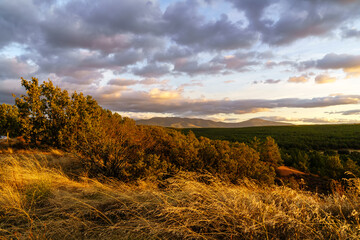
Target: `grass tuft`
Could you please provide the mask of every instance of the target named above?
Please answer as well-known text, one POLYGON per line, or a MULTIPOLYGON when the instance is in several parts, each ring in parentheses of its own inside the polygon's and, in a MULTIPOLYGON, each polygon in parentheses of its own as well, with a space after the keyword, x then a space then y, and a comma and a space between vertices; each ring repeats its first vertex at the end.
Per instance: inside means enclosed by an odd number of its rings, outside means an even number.
POLYGON ((345 192, 339 191, 329 195, 321 195, 309 192, 291 189, 283 186, 262 186, 246 179, 239 181, 239 186, 223 182, 211 175, 180 172, 179 174, 160 183, 144 179, 132 184, 126 184, 113 179, 89 179, 84 174, 74 177, 73 172, 67 172, 69 163, 77 158, 64 154, 34 152, 30 154, 17 153, 9 154, 0 154, 0 238, 13 239, 191 239, 360 239, 360 233, 360 179, 349 180, 349 187, 345 192))

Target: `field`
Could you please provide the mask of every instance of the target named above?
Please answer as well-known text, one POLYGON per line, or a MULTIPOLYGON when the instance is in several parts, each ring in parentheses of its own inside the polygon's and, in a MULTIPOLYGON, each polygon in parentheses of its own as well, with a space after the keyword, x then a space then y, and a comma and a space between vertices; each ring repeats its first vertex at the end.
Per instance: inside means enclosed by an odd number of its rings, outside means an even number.
POLYGON ((192 131, 197 136, 203 136, 212 139, 228 140, 229 141, 248 142, 252 141, 254 137, 263 138, 269 136, 273 137, 279 146, 280 148, 289 149, 293 148, 303 150, 328 150, 351 149, 360 149, 360 124, 353 124, 351 125, 310 125, 288 126, 280 126, 237 128, 207 128, 187 129, 181 130, 184 132, 192 131))
POLYGON ((360 207, 360 184, 358 179, 351 180, 351 187, 346 191, 334 188, 333 194, 323 195, 292 189, 282 186, 261 186, 245 179, 238 185, 223 182, 209 175, 179 172, 176 176, 161 182, 145 179, 132 183, 124 183, 107 177, 88 178, 76 156, 53 149, 45 152, 24 150, 15 150, 8 148, 0 153, 0 239, 285 239, 291 237, 291 239, 359 239, 360 235, 359 211, 360 207))

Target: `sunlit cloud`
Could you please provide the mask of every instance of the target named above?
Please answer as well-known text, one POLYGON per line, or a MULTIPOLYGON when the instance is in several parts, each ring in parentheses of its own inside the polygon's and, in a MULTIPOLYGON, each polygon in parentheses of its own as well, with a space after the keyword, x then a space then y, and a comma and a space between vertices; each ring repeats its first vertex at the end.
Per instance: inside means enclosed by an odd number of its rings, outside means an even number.
POLYGON ((179 92, 175 91, 163 90, 156 88, 154 88, 149 92, 150 98, 154 99, 169 100, 180 98, 178 97, 180 96, 179 92))
POLYGON ((337 79, 333 77, 328 76, 330 75, 323 74, 325 75, 319 75, 315 77, 315 83, 319 84, 332 83, 336 81, 337 79))
POLYGON ((305 83, 309 81, 309 78, 305 75, 301 75, 303 76, 299 76, 289 77, 288 82, 293 83, 305 83))
POLYGON ((277 121, 293 123, 300 124, 337 124, 341 123, 343 124, 356 123, 360 123, 360 120, 337 119, 333 118, 328 118, 324 117, 318 118, 304 118, 288 117, 272 116, 268 116, 266 117, 260 117, 263 119, 273 121, 277 121))

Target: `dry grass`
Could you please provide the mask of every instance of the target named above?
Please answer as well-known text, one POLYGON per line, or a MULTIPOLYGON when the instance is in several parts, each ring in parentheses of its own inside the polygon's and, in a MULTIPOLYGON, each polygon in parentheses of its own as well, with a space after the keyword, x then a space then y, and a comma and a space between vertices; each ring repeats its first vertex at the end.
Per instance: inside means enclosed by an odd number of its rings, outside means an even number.
POLYGON ((125 184, 109 178, 104 182, 78 175, 75 181, 66 174, 75 158, 65 153, 56 151, 47 154, 35 153, 0 153, 0 239, 210 239, 360 239, 359 215, 360 211, 360 180, 354 180, 349 191, 343 194, 335 193, 329 197, 278 186, 268 187, 260 186, 248 181, 236 186, 224 183, 210 176, 183 173, 160 184, 150 181, 142 181, 135 184, 125 184))

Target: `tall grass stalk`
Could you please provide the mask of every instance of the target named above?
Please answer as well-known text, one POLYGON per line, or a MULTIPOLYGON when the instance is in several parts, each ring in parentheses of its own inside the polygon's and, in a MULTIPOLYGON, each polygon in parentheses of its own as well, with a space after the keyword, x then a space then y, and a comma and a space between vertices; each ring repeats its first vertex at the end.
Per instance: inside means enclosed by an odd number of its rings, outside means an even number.
POLYGON ((66 161, 63 155, 56 152, 52 154, 35 153, 29 154, 12 153, 0 154, 0 238, 12 239, 360 239, 359 213, 360 215, 359 179, 353 179, 348 190, 344 192, 335 192, 330 195, 323 195, 277 186, 262 186, 244 178, 239 185, 229 184, 209 175, 201 175, 184 171, 162 183, 144 180, 131 184, 125 184, 113 179, 90 179, 84 176, 70 177, 59 168, 69 169, 61 166, 69 164, 72 160, 66 161))

